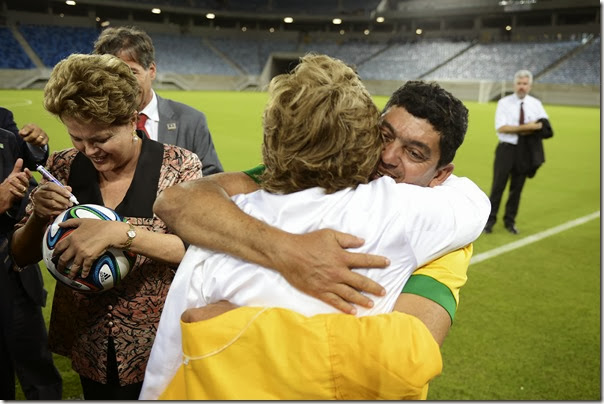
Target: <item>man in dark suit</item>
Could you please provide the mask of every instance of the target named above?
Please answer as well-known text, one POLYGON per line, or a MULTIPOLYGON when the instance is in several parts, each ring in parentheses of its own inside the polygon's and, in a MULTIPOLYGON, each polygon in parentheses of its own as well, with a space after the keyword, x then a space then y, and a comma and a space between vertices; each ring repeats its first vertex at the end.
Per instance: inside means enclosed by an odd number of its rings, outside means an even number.
POLYGON ((60 400, 62 396, 62 378, 54 365, 52 356, 47 345, 47 333, 41 308, 46 304, 47 292, 44 287, 39 265, 31 265, 16 271, 8 252, 8 241, 14 225, 22 218, 31 191, 37 184, 31 173, 37 164, 44 164, 48 156, 48 135, 35 124, 27 124, 19 131, 10 111, 0 107, 0 126, 7 129, 0 129, 0 212, 0 319, 1 325, 0 339, 1 387, 2 399, 15 399, 15 371, 27 399, 60 400))
POLYGON ((154 47, 151 39, 147 33, 135 27, 112 27, 104 30, 94 44, 94 54, 111 54, 117 56, 129 65, 137 78, 142 91, 139 109, 139 127, 152 139, 164 143, 176 145, 192 151, 197 154, 202 163, 202 170, 204 176, 224 171, 218 157, 207 124, 205 115, 191 107, 181 103, 160 97, 152 90, 152 83, 156 76, 156 68, 154 47))

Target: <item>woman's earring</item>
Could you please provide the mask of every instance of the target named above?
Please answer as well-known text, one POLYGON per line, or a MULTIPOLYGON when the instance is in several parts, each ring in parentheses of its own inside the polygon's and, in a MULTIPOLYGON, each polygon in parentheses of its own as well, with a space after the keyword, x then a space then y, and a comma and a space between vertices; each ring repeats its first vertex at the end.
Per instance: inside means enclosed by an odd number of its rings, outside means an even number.
POLYGON ((138 136, 136 132, 136 130, 134 130, 133 133, 133 140, 134 142, 138 141, 138 136))

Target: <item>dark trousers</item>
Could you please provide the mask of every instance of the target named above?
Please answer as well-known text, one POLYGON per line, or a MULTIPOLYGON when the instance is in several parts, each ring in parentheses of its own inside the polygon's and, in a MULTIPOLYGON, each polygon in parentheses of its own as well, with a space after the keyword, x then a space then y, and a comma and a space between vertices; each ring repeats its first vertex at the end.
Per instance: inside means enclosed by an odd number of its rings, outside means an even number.
POLYGON ((85 400, 138 400, 142 387, 142 382, 123 386, 120 386, 115 350, 113 339, 109 337, 107 360, 107 384, 100 383, 87 378, 83 376, 80 376, 82 386, 85 400))
POLYGON ((52 355, 48 347, 48 341, 47 332, 42 312, 42 308, 30 299, 18 278, 18 274, 12 272, 10 276, 14 295, 12 327, 13 337, 14 368, 25 396, 29 400, 62 400, 62 378, 54 364, 52 355))
POLYGON ((0 364, 1 362, 0 371, 0 399, 5 400, 15 400, 15 378, 12 357, 9 350, 6 336, 2 333, 0 333, 0 364))
MULTIPOLYGON (((0 265, 0 400, 15 400, 15 376, 13 363, 12 346, 13 334, 9 331, 12 326, 13 308, 13 297, 12 290, 9 286, 8 270, 0 265)), ((4 258, 0 252, 0 264, 1 264, 4 258)))
POLYGON ((503 194, 508 180, 510 180, 509 193, 507 202, 505 208, 504 223, 507 227, 515 224, 515 219, 518 212, 521 194, 527 175, 517 172, 517 160, 519 157, 517 153, 517 146, 508 143, 500 142, 496 148, 493 175, 493 180, 490 197, 491 207, 491 212, 487 224, 491 226, 495 224, 497 219, 497 215, 503 194))

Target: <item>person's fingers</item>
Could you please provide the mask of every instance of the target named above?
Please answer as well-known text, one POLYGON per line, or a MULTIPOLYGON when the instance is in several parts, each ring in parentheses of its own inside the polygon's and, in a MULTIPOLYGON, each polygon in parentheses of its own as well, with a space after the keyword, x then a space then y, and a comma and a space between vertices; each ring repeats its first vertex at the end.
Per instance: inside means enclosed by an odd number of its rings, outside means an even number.
POLYGON ((79 265, 74 263, 71 255, 67 251, 63 252, 57 252, 56 247, 54 252, 53 250, 53 256, 58 257, 56 261, 56 268, 59 273, 63 273, 72 279, 74 278, 79 271, 79 265))
POLYGON ((93 264, 96 259, 97 258, 95 258, 89 257, 85 258, 82 265, 81 276, 82 278, 86 278, 89 274, 93 264))
POLYGON ((337 241, 342 248, 357 248, 363 245, 364 241, 363 239, 350 234, 337 231, 333 230, 329 230, 332 231, 337 241))
MULTIPOLYGON (((348 286, 354 290, 360 292, 364 292, 376 296, 383 296, 386 294, 386 290, 378 283, 367 277, 358 273, 352 271, 348 271, 343 273, 342 280, 339 282, 348 286)), ((356 300, 352 300, 347 296, 342 295, 342 297, 349 301, 352 301, 356 303, 356 300)))
POLYGON ((74 229, 78 227, 82 224, 82 219, 78 218, 72 218, 60 223, 57 225, 61 228, 74 228, 74 229))
POLYGON ((11 182, 12 186, 18 191, 23 193, 27 191, 27 188, 26 183, 25 183, 18 177, 13 177, 12 181, 11 182))
POLYGON ((55 184, 45 183, 39 187, 37 191, 32 198, 35 208, 36 214, 41 217, 44 216, 56 215, 68 208, 71 204, 68 198, 60 193, 64 191, 55 184))
POLYGON ((26 192, 29 184, 29 180, 26 174, 24 173, 16 173, 18 174, 11 175, 8 179, 9 183, 17 190, 22 193, 26 192))
POLYGON ((23 160, 22 158, 18 158, 15 163, 12 170, 11 174, 16 174, 21 172, 23 167, 23 160))
POLYGON ((72 280, 73 279, 79 275, 81 276, 80 273, 82 267, 81 264, 73 263, 70 268, 70 272, 69 276, 72 280))
POLYGON ((48 135, 39 127, 33 123, 29 123, 24 126, 19 132, 20 136, 28 143, 32 144, 36 146, 45 146, 48 142, 48 135))
POLYGON ((330 292, 326 292, 317 296, 320 300, 337 309, 344 313, 354 315, 356 314, 357 310, 352 304, 343 299, 337 294, 330 292))
POLYGON ((371 254, 361 253, 346 252, 346 263, 349 268, 385 268, 390 265, 390 260, 385 257, 371 254))
POLYGON ((59 196, 60 196, 66 200, 65 204, 69 206, 70 204, 69 199, 71 195, 70 194, 71 190, 53 183, 51 182, 47 182, 42 185, 39 187, 51 192, 55 193, 59 196))
POLYGON ((27 191, 27 187, 19 176, 13 176, 6 179, 6 184, 8 187, 7 189, 14 195, 20 198, 24 197, 27 191))
POLYGON ((20 189, 18 188, 20 187, 12 186, 9 188, 11 194, 20 199, 21 199, 25 196, 25 192, 20 189))
MULTIPOLYGON (((371 254, 359 253, 348 253, 347 258, 347 263, 349 268, 386 268, 391 262, 385 257, 371 254)), ((364 244, 364 240, 351 234, 333 231, 336 240, 342 248, 358 248, 364 244)))
POLYGON ((59 214, 65 210, 68 206, 60 201, 52 199, 46 199, 43 204, 38 200, 35 201, 35 206, 39 211, 41 216, 55 216, 59 214))
POLYGON ((356 289, 347 284, 342 283, 335 286, 334 291, 340 298, 348 303, 358 305, 367 308, 371 308, 374 304, 373 300, 356 289))

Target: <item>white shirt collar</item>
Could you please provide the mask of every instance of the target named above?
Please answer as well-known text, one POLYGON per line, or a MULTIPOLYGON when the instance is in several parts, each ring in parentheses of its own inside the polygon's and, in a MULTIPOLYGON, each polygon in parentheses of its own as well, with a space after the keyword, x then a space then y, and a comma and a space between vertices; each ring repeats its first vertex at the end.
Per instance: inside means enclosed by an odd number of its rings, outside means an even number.
POLYGON ((147 117, 153 121, 158 122, 159 122, 158 102, 156 93, 152 90, 152 98, 151 100, 140 113, 144 113, 147 117))

